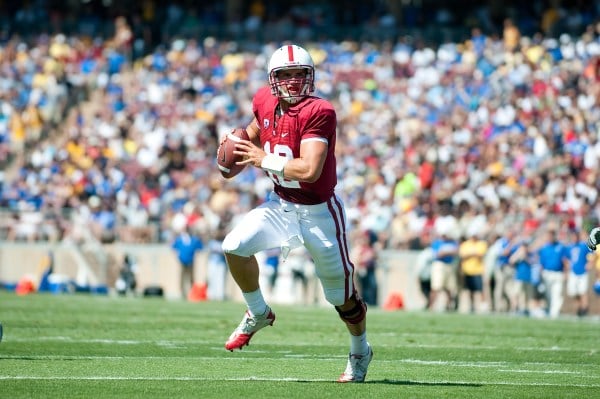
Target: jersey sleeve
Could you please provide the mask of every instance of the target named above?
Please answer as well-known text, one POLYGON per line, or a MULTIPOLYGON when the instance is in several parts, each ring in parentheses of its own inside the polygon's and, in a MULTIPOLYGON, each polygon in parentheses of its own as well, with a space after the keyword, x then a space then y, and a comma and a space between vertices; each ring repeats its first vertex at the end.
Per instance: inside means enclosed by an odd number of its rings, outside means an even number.
POLYGON ((325 138, 329 144, 331 138, 335 133, 337 123, 336 114, 333 108, 329 107, 320 107, 316 109, 311 118, 308 119, 302 133, 302 140, 312 138, 325 138))

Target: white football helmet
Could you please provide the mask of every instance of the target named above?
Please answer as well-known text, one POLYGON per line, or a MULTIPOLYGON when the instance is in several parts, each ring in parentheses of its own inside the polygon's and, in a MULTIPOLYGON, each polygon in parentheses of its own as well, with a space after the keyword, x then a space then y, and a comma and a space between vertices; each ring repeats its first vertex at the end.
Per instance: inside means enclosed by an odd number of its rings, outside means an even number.
POLYGON ((309 53, 302 47, 295 45, 285 45, 276 50, 271 57, 268 64, 269 79, 269 83, 271 87, 272 94, 292 104, 299 102, 303 98, 310 95, 314 90, 314 63, 309 53), (303 67, 306 71, 305 77, 301 78, 296 77, 285 79, 280 79, 277 72, 287 69, 297 69, 303 67))

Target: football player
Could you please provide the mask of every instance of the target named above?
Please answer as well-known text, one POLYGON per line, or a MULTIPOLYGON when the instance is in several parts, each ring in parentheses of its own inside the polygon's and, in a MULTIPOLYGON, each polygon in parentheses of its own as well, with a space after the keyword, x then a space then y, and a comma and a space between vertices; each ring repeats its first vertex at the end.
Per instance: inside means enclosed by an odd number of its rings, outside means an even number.
POLYGON ((335 151, 336 141, 336 113, 330 102, 313 95, 315 72, 313 60, 304 48, 292 44, 282 46, 273 53, 268 63, 268 85, 256 92, 253 99, 254 118, 246 128, 249 139, 237 142, 235 154, 243 156, 242 164, 262 169, 273 180, 274 188, 266 201, 246 214, 237 226, 227 234, 222 245, 231 275, 241 290, 247 306, 243 319, 224 345, 227 350, 242 349, 257 331, 274 323, 275 314, 265 301, 259 285, 259 268, 254 255, 260 251, 280 247, 284 259, 290 250, 303 245, 314 259, 316 276, 320 279, 326 300, 334 307, 349 331, 350 349, 346 368, 339 378, 338 382, 363 382, 373 353, 366 336, 366 305, 357 292, 354 282, 354 266, 349 257, 350 252, 346 233, 347 225, 344 204, 335 192, 337 180, 335 151))

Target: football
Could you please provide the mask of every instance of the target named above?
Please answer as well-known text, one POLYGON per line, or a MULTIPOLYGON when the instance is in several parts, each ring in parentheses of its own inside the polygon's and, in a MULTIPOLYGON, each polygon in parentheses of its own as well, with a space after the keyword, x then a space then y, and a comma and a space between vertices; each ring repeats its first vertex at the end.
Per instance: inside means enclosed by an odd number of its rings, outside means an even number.
POLYGON ((242 157, 233 153, 235 150, 235 144, 241 140, 250 140, 245 128, 236 128, 226 136, 226 137, 221 143, 217 152, 217 165, 223 177, 227 178, 231 178, 237 175, 244 169, 245 165, 237 165, 236 163, 242 160, 242 157))

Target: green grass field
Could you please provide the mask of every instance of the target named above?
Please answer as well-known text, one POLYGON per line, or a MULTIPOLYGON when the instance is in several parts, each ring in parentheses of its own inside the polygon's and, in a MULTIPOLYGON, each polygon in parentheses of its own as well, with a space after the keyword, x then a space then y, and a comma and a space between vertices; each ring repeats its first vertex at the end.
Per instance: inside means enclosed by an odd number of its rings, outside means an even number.
POLYGON ((375 355, 365 384, 339 384, 334 382, 345 367, 349 342, 345 329, 332 308, 273 305, 277 318, 275 325, 260 331, 243 351, 229 352, 223 349, 224 342, 241 318, 245 306, 238 303, 192 303, 143 298, 117 298, 102 296, 36 294, 21 297, 4 291, 0 293, 0 319, 5 330, 0 347, 0 398, 228 398, 556 398, 600 398, 600 323, 596 320, 540 320, 506 316, 388 312, 370 308, 368 333, 375 355))

